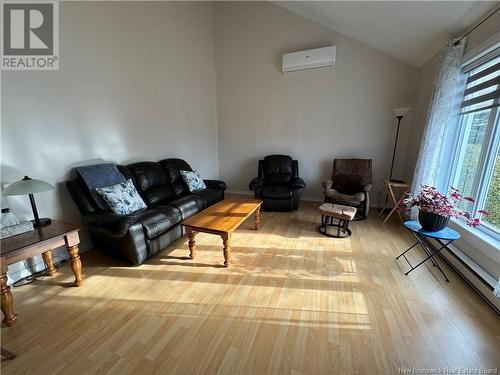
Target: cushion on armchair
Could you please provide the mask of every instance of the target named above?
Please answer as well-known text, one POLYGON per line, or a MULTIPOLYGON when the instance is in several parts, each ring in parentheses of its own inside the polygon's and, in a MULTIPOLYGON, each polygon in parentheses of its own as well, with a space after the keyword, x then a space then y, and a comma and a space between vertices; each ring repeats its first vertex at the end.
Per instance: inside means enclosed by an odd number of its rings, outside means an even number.
POLYGON ((336 176, 333 186, 336 190, 341 191, 347 194, 354 194, 363 191, 363 185, 360 183, 364 180, 364 176, 356 175, 351 175, 341 174, 336 176))
POLYGON ((291 199, 292 197, 292 191, 293 190, 288 187, 284 186, 278 186, 265 186, 262 190, 262 196, 263 198, 280 200, 285 199, 291 199))
POLYGON ((270 155, 258 161, 258 176, 252 179, 249 184, 249 189, 253 191, 256 199, 261 199, 263 202, 261 209, 265 211, 290 211, 298 209, 300 200, 301 192, 305 187, 305 183, 299 176, 298 161, 287 155, 270 155))
POLYGON ((271 155, 265 157, 262 163, 263 175, 265 184, 267 185, 284 184, 290 182, 294 175, 294 165, 293 161, 291 157, 286 155, 271 155))
POLYGON ((324 195, 335 200, 336 201, 341 201, 346 203, 359 204, 359 203, 364 201, 365 200, 365 196, 364 192, 361 192, 353 194, 343 194, 334 189, 330 188, 331 189, 325 189, 324 191, 324 195))
POLYGON ((371 189, 372 179, 372 159, 358 159, 334 159, 331 179, 323 182, 324 193, 326 202, 338 203, 355 206, 358 210, 357 219, 363 219, 368 216, 369 208, 369 193, 371 189))

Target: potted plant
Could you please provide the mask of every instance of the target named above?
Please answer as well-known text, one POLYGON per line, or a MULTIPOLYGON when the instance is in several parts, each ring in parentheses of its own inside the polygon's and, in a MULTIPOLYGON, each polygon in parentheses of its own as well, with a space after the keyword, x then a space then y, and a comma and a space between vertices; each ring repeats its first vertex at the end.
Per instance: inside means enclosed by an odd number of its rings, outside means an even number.
POLYGON ((454 217, 464 221, 468 226, 477 227, 480 223, 480 219, 482 215, 488 216, 490 214, 483 210, 478 210, 479 217, 472 218, 470 213, 459 208, 461 203, 464 201, 474 202, 474 197, 466 196, 461 195, 458 189, 451 187, 450 195, 449 197, 438 192, 436 188, 426 185, 422 185, 420 192, 416 197, 412 194, 408 194, 402 201, 403 209, 409 210, 414 206, 418 207, 419 211, 418 219, 420 224, 424 230, 434 232, 444 229, 447 225, 450 217, 454 217))

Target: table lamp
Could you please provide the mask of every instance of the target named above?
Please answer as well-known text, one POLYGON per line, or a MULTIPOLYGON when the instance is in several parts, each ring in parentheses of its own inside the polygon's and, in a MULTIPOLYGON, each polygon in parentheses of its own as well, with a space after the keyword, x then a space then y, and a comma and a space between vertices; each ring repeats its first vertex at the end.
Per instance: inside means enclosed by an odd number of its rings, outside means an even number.
POLYGON ((25 176, 22 180, 14 182, 5 187, 3 193, 5 196, 28 195, 30 200, 31 205, 34 217, 33 223, 35 227, 45 226, 51 223, 51 219, 47 218, 39 218, 38 213, 33 194, 53 190, 54 186, 44 181, 40 180, 32 179, 27 176, 25 176))
POLYGON ((395 114, 398 121, 397 125, 397 129, 394 147, 392 158, 390 173, 389 180, 395 182, 401 182, 403 181, 397 180, 393 180, 392 177, 393 169, 395 158, 399 133, 399 132, 401 121, 406 114, 410 111, 410 107, 399 107, 397 108, 393 108, 394 114, 395 114))

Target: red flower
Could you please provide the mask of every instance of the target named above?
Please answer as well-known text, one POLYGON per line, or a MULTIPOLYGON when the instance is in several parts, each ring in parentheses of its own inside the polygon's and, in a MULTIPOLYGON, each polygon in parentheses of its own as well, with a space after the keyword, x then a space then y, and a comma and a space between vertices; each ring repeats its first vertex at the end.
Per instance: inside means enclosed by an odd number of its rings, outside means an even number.
POLYGON ((479 218, 476 218, 469 220, 467 223, 468 226, 475 228, 480 225, 480 220, 479 218))

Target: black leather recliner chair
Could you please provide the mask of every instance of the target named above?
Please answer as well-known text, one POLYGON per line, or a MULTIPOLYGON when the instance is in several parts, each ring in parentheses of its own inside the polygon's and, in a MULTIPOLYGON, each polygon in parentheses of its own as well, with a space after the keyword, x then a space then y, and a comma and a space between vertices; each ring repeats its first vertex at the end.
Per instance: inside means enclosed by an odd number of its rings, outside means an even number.
POLYGON ((131 179, 145 203, 148 207, 127 215, 118 215, 108 210, 103 210, 99 208, 86 185, 81 178, 65 183, 72 198, 78 207, 83 217, 83 223, 90 233, 94 246, 107 252, 111 255, 134 265, 139 265, 184 235, 184 230, 180 223, 184 220, 212 205, 224 199, 225 183, 217 180, 203 180, 208 188, 190 193, 180 175, 180 170, 192 170, 188 163, 180 159, 166 159, 159 162, 139 162, 125 166, 121 165, 116 166, 126 179, 131 179))
POLYGON ((261 209, 267 211, 287 211, 298 210, 301 192, 306 187, 305 183, 298 175, 298 162, 287 155, 270 155, 259 161, 258 166, 258 176, 251 181, 248 188, 254 192, 255 198, 263 200, 261 209))

